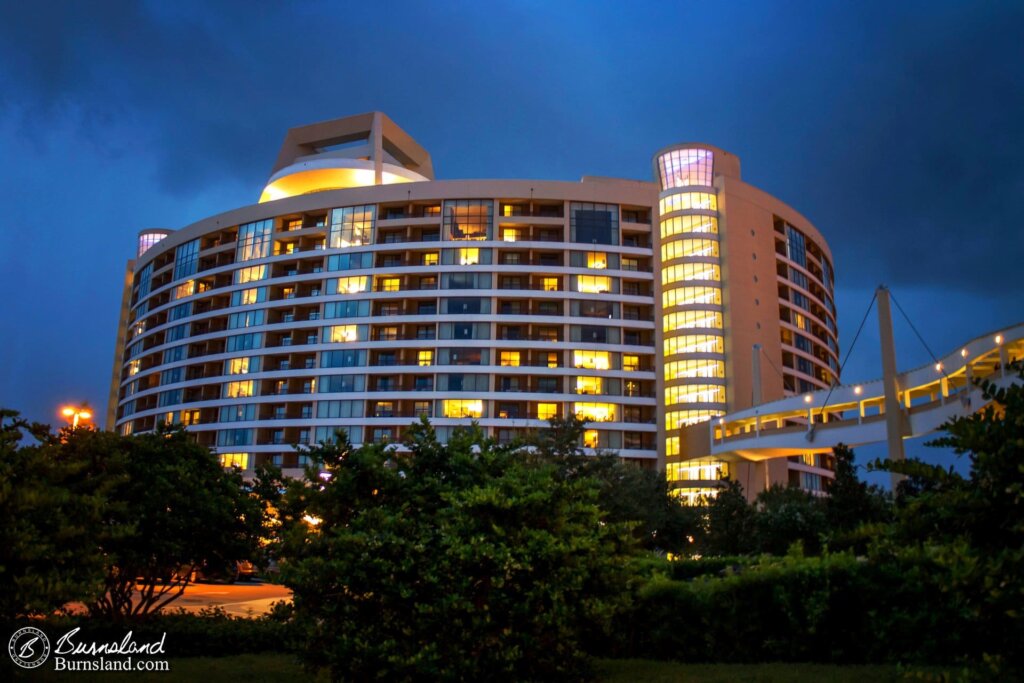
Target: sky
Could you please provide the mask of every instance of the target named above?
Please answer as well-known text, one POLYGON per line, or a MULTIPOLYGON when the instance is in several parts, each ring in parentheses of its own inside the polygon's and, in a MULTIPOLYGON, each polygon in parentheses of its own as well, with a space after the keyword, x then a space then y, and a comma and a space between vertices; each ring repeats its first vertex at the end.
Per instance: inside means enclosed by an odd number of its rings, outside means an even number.
MULTIPOLYGON (((384 111, 431 152, 438 178, 530 178, 576 180, 587 174, 651 180, 651 155, 671 143, 702 140, 740 156, 744 180, 787 202, 810 219, 826 237, 834 254, 842 354, 846 354, 876 286, 886 283, 934 353, 944 355, 966 340, 1024 320, 1019 284, 1024 244, 1024 6, 1021 2, 862 1, 490 2, 104 2, 0 2, 0 207, 0 403, 32 419, 57 423, 57 405, 85 400, 102 411, 109 388, 124 269, 142 227, 180 228, 204 217, 257 201, 288 127, 373 110, 384 111)), ((872 317, 849 357, 843 381, 869 380, 880 375, 877 331, 872 317)), ((901 370, 930 362, 930 356, 904 321, 896 319, 896 345, 901 370)), ((930 455, 916 443, 910 454, 930 455)))

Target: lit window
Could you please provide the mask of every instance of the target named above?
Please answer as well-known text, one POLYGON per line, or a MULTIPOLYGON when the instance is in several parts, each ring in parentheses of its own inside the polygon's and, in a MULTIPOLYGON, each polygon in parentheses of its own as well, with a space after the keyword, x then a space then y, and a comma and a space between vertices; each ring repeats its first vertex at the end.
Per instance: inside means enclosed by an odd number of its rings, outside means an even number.
POLYGON ((581 376, 576 378, 576 394, 601 394, 603 386, 602 377, 581 376))
POLYGON ((665 337, 664 342, 664 352, 666 356, 683 353, 724 353, 724 338, 716 335, 680 335, 682 336, 665 337))
POLYGON ((677 193, 661 199, 659 209, 662 215, 675 211, 697 209, 717 211, 717 195, 710 193, 696 193, 677 193))
POLYGON ((131 360, 128 366, 128 375, 133 376, 137 374, 140 369, 140 365, 141 361, 137 360, 131 360))
MULTIPOLYGON (((519 228, 514 228, 506 227, 502 229, 502 240, 508 242, 514 242, 521 241, 522 237, 522 230, 519 228)), ((510 207, 506 207, 507 210, 510 207)))
POLYGON ((581 293, 604 293, 611 291, 611 278, 604 276, 591 276, 579 275, 577 282, 577 290, 581 293))
POLYGON ((537 403, 537 418, 543 420, 548 420, 558 416, 558 404, 554 403, 537 403))
POLYGON ((722 329, 722 314, 718 312, 706 311, 684 311, 680 312, 669 313, 663 316, 663 331, 668 332, 680 329, 703 328, 722 329))
POLYGON ((235 272, 235 284, 242 284, 261 280, 266 277, 266 265, 260 265, 240 269, 235 272))
POLYGON ((195 280, 190 280, 177 286, 174 291, 174 299, 180 299, 191 295, 195 293, 195 280))
POLYGON ((395 292, 400 291, 401 286, 401 282, 400 278, 382 278, 379 282, 379 291, 390 292, 395 292))
POLYGON ((542 291, 559 291, 560 278, 555 277, 546 277, 542 279, 542 291))
POLYGON ((638 371, 640 366, 638 355, 624 354, 622 357, 622 362, 623 370, 628 371, 638 371))
POLYGON ((251 379, 246 381, 238 381, 225 384, 225 398, 231 398, 249 397, 254 395, 254 383, 251 379))
POLYGON ((419 366, 429 366, 433 364, 433 350, 419 350, 417 353, 417 362, 419 366))
POLYGON ((675 235, 698 233, 718 234, 719 230, 717 218, 698 215, 685 215, 666 219, 661 221, 661 237, 666 238, 675 235))
POLYGON ((721 305, 721 289, 717 287, 680 287, 674 289, 664 290, 663 295, 663 307, 668 308, 685 305, 702 304, 721 305))
POLYGON ((463 248, 458 250, 458 259, 460 265, 474 265, 479 264, 480 254, 480 250, 477 248, 463 248))
POLYGON ((558 353, 550 352, 546 354, 547 356, 547 368, 555 368, 559 367, 560 358, 558 353))
POLYGON ((617 413, 617 406, 614 404, 602 403, 575 403, 575 409, 576 415, 583 419, 594 422, 612 422, 616 421, 617 413))
POLYGON ((181 412, 181 423, 185 426, 199 424, 200 422, 200 411, 196 410, 192 411, 185 410, 181 412))
POLYGON ((357 325, 341 325, 328 328, 329 332, 329 339, 331 343, 344 343, 356 341, 358 337, 357 325))
POLYGON ((598 351, 574 350, 574 367, 578 368, 597 369, 606 370, 610 369, 610 352, 598 351))
POLYGON ((587 252, 587 267, 591 269, 606 269, 608 266, 608 259, 606 254, 601 252, 587 252))
POLYGON ((692 360, 672 361, 664 364, 664 374, 666 380, 681 378, 698 378, 702 377, 713 378, 724 378, 724 365, 723 361, 699 359, 701 360, 692 360))
POLYGON ((515 367, 520 366, 520 361, 521 355, 519 351, 500 351, 500 366, 515 367))
POLYGON ((675 436, 666 438, 666 456, 669 457, 679 455, 681 439, 679 436, 675 436))
POLYGON ((694 403, 721 403, 725 401, 725 387, 718 385, 683 385, 666 387, 664 394, 666 405, 670 405, 694 403))
POLYGON ((427 266, 431 266, 438 265, 439 261, 439 254, 436 252, 429 253, 424 253, 422 256, 422 265, 427 266))
POLYGON ((259 288, 253 288, 251 289, 243 290, 241 293, 241 304, 245 305, 250 304, 256 303, 258 300, 259 288))
POLYGON ((479 418, 482 416, 483 408, 481 400, 443 400, 443 413, 445 417, 454 418, 479 418))
POLYGON ((584 447, 593 449, 598 447, 599 439, 599 434, 597 430, 588 430, 590 429, 584 431, 583 440, 583 445, 584 447))
POLYGON ((230 467, 237 468, 241 470, 248 470, 249 453, 224 453, 219 456, 222 467, 228 468, 230 467))
POLYGON ((339 294, 364 292, 367 290, 368 278, 364 276, 349 277, 337 278, 334 290, 339 294))
POLYGON ((244 358, 235 358, 230 360, 228 374, 245 374, 249 372, 250 362, 250 358, 246 357, 244 358))
POLYGON ((720 269, 717 265, 706 263, 685 263, 662 268, 662 280, 663 284, 670 284, 676 282, 697 280, 716 281, 720 281, 720 269))

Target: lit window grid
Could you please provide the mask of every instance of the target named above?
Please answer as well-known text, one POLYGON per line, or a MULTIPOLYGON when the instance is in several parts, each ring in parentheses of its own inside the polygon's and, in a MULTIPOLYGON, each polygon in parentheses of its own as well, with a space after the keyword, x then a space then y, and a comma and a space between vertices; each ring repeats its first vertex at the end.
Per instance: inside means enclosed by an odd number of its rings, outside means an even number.
POLYGON ((697 310, 688 310, 664 314, 662 318, 663 331, 667 333, 679 330, 699 328, 708 329, 723 329, 723 316, 719 311, 697 310))
POLYGON ((719 234, 718 218, 704 215, 684 215, 664 219, 660 221, 660 231, 662 239, 680 235, 698 234, 719 234))
POLYGON ((717 260, 720 256, 718 240, 697 238, 698 239, 677 239, 661 243, 661 259, 663 264, 676 259, 687 258, 712 258, 717 260))
POLYGON ((729 469, 728 464, 722 461, 711 459, 700 459, 678 462, 670 462, 666 464, 666 471, 667 479, 671 482, 694 481, 722 481, 729 478, 729 469))
POLYGON ((679 282, 701 281, 710 282, 717 282, 721 280, 721 271, 720 266, 714 263, 702 262, 693 263, 687 262, 663 267, 661 272, 662 284, 669 285, 679 282))
POLYGON ((657 162, 658 171, 662 190, 694 186, 712 187, 713 183, 713 161, 714 153, 710 150, 701 148, 674 149, 659 156, 657 162))
POLYGON ((718 211, 717 194, 704 192, 676 192, 660 199, 659 204, 659 212, 662 216, 676 211, 697 210, 703 210, 718 211))

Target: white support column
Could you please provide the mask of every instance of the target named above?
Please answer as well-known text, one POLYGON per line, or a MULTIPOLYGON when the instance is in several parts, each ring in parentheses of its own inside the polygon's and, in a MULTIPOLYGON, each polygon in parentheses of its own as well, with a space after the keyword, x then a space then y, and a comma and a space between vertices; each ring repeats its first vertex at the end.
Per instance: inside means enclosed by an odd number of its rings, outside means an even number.
MULTIPOLYGON (((883 376, 884 398, 884 408, 889 459, 902 462, 905 458, 903 439, 903 413, 899 398, 900 387, 898 382, 889 290, 883 285, 876 290, 883 376)), ((904 476, 894 473, 890 476, 893 491, 904 476)))

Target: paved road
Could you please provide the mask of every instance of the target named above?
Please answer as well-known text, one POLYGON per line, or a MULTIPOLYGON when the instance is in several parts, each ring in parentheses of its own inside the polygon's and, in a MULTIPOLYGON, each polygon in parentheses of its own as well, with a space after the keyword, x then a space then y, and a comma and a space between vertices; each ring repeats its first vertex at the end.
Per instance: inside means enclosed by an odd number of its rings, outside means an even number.
POLYGON ((267 612, 273 602, 288 600, 291 596, 291 591, 282 586, 258 581, 241 581, 234 584, 200 583, 190 585, 182 596, 169 606, 171 610, 180 607, 188 611, 198 611, 203 608, 214 607, 222 607, 227 613, 237 616, 257 616, 267 612))

